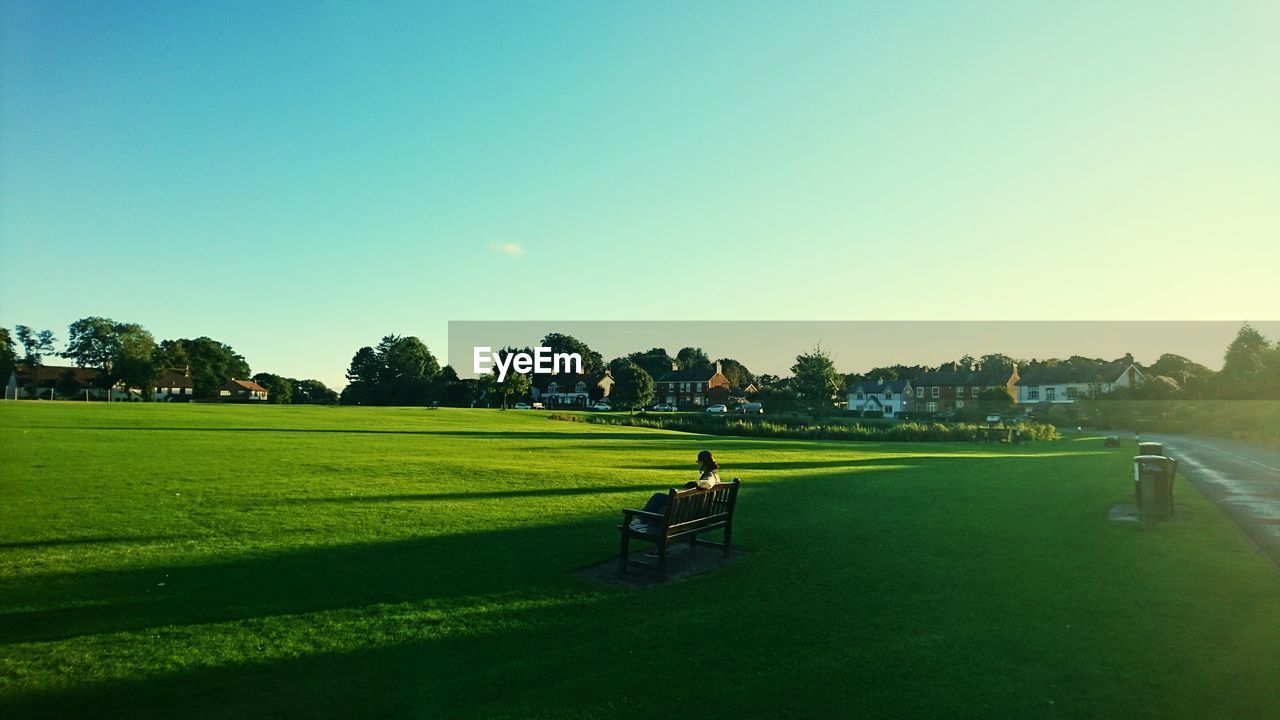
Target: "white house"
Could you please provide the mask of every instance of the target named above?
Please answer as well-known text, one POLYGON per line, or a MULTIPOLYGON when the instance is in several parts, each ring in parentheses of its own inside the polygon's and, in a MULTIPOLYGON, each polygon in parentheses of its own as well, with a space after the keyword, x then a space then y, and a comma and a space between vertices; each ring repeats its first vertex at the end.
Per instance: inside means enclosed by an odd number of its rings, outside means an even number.
POLYGON ((1043 367, 1031 369, 1017 381, 1018 403, 1032 405, 1044 403, 1055 404, 1072 403, 1079 399, 1099 396, 1121 388, 1135 388, 1143 385, 1147 378, 1135 365, 1131 355, 1115 362, 1078 366, 1043 367))
POLYGON ((531 389, 531 396, 534 400, 544 402, 548 407, 565 406, 587 407, 596 399, 607 398, 614 382, 610 371, 606 370, 600 375, 559 374, 547 376, 545 386, 539 387, 536 382, 531 389))
POLYGON ((870 415, 881 414, 885 417, 901 417, 902 413, 907 411, 913 392, 910 381, 902 380, 885 381, 864 381, 856 384, 848 390, 847 406, 849 410, 870 415))

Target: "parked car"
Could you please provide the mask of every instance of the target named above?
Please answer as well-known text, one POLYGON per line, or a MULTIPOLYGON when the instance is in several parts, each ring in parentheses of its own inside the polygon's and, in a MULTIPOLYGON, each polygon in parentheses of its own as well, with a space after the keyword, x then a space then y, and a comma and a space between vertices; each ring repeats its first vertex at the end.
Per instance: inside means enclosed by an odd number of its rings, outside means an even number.
POLYGON ((533 402, 532 405, 532 409, 537 410, 544 410, 545 408, 544 404, 540 402, 533 402))
POLYGON ((591 409, 597 411, 611 411, 612 409, 611 405, 603 402, 598 402, 592 405, 591 409))
POLYGON ((727 406, 723 404, 718 404, 709 406, 705 410, 706 413, 719 414, 723 414, 728 412, 727 406))
POLYGON ((652 410, 655 412, 674 412, 678 409, 673 405, 663 403, 652 406, 652 410))
POLYGON ((764 411, 761 403, 755 402, 748 402, 740 405, 735 408, 735 411, 744 414, 762 414, 764 411))
POLYGON ((955 417, 955 413, 951 411, 946 411, 937 413, 933 417, 934 421, 946 422, 950 422, 955 417))
POLYGON ((522 403, 517 403, 513 405, 513 409, 518 410, 531 410, 532 406, 526 403, 520 402, 522 403))
POLYGON ((997 423, 1003 420, 1002 416, 998 414, 991 414, 986 417, 986 423, 997 423))

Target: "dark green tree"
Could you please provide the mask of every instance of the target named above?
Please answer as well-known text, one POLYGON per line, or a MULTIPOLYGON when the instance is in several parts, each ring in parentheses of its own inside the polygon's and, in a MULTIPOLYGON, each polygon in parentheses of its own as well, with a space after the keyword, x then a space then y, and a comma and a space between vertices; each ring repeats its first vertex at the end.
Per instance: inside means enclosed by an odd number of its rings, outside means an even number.
POLYGON ((689 369, 703 367, 712 364, 709 357, 700 347, 685 347, 678 351, 676 359, 681 369, 689 369))
POLYGON ((1225 352, 1223 369, 1218 373, 1215 383, 1222 396, 1228 399, 1262 399, 1258 391, 1269 384, 1264 373, 1269 364, 1269 356, 1272 349, 1267 339, 1258 331, 1246 322, 1241 328, 1225 352))
POLYGON ((112 364, 120 350, 120 340, 119 323, 107 318, 94 316, 78 320, 70 324, 67 344, 64 350, 59 354, 81 367, 96 368, 105 372, 110 372, 112 364))
POLYGON ((797 356, 796 362, 792 367, 794 388, 802 400, 809 405, 814 413, 820 416, 826 414, 837 402, 844 390, 843 378, 836 370, 828 351, 819 344, 808 352, 797 356))
POLYGON ((8 328, 0 328, 0 380, 7 382, 10 377, 15 370, 18 358, 14 341, 12 336, 8 328))
POLYGON ((313 379, 299 379, 287 378, 292 391, 290 400, 292 404, 336 404, 339 398, 338 393, 327 387, 323 382, 313 379))
POLYGON ((635 411, 651 403, 654 397, 654 384, 652 376, 640 366, 627 359, 621 358, 611 363, 610 369, 614 382, 610 391, 609 400, 614 407, 623 410, 635 411))
POLYGON ((251 375, 250 367, 244 358, 228 345, 205 336, 193 339, 181 339, 163 342, 153 356, 165 361, 172 359, 185 359, 184 365, 166 363, 162 365, 157 363, 157 367, 189 367, 195 396, 201 398, 215 398, 220 388, 232 379, 248 379, 251 375))
POLYGON ((558 333, 548 333, 542 340, 540 346, 549 348, 555 353, 577 353, 582 357, 583 373, 593 375, 603 372, 605 366, 601 354, 594 351, 585 343, 570 335, 558 333))
POLYGON ((754 383, 755 379, 752 373, 743 364, 736 360, 731 358, 723 358, 719 360, 722 372, 733 388, 744 388, 748 385, 754 383))
POLYGON ((1004 354, 995 353, 983 355, 977 364, 983 372, 999 372, 1006 375, 1011 375, 1014 369, 1019 366, 1018 361, 1004 354))
POLYGON ((426 345, 414 336, 386 335, 377 346, 360 348, 353 357, 346 374, 349 384, 340 397, 344 404, 402 405, 426 405, 436 393, 436 383, 442 373, 439 363, 426 345))
POLYGON ((495 377, 495 386, 502 399, 502 408, 506 408, 510 402, 516 401, 527 396, 532 386, 530 377, 522 373, 509 372, 501 382, 497 382, 495 377))
POLYGON ((670 356, 664 348, 655 348, 642 352, 635 352, 628 355, 626 359, 644 370, 655 380, 672 371, 672 367, 676 360, 670 356))
POLYGON ((289 379, 281 376, 270 373, 261 372, 253 375, 253 380, 267 390, 267 402, 273 404, 292 404, 293 386, 289 379))
POLYGON ((983 412, 1003 412, 1007 410, 1015 404, 1015 399, 1006 386, 998 386, 981 391, 978 396, 979 406, 983 412))
POLYGON ((26 367, 29 375, 30 389, 30 396, 33 400, 37 397, 39 368, 43 365, 44 357, 54 353, 54 345, 56 339, 51 330, 44 330, 36 331, 26 325, 16 325, 15 332, 18 342, 23 346, 23 355, 22 362, 26 367))

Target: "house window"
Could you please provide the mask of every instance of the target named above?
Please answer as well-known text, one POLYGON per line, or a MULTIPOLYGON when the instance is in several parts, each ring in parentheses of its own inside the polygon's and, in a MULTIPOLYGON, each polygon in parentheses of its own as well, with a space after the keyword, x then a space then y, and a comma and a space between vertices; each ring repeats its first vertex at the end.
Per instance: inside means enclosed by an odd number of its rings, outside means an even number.
POLYGON ((884 399, 887 400, 892 400, 892 394, 889 390, 884 393, 884 399))
POLYGON ((959 398, 964 397, 964 386, 955 386, 956 397, 959 398))
MULTIPOLYGON (((931 390, 931 397, 936 399, 940 397, 940 387, 936 386, 932 386, 930 390, 931 390)), ((936 403, 933 404, 936 405, 936 403)))
POLYGON ((1046 399, 1051 402, 1056 400, 1056 387, 1050 387, 1046 389, 1046 399))
POLYGON ((924 399, 924 387, 916 387, 915 391, 917 399, 924 399))
POLYGON ((928 402, 926 406, 927 412, 936 412, 938 408, 938 402, 928 402))
POLYGON ((689 390, 689 383, 685 382, 683 382, 682 381, 680 389, 682 393, 683 392, 687 393, 689 390))
POLYGON ((1034 387, 1027 389, 1027 400, 1038 400, 1040 396, 1039 389, 1040 388, 1034 387))
POLYGON ((1074 386, 1068 386, 1066 389, 1066 397, 1071 400, 1075 400, 1077 397, 1077 388, 1074 386))
POLYGON ((972 386, 971 389, 971 397, 976 399, 979 395, 980 391, 980 386, 972 386))
POLYGON ((859 391, 857 394, 857 399, 861 400, 865 398, 863 392, 859 391))

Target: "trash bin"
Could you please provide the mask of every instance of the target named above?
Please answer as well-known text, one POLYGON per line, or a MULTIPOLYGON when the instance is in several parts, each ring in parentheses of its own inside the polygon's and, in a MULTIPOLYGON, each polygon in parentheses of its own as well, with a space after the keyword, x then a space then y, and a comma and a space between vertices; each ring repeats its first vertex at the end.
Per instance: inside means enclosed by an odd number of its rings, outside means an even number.
POLYGON ((1171 518, 1173 511, 1172 485, 1176 473, 1177 461, 1164 456, 1144 454, 1134 457, 1135 503, 1142 517, 1144 527, 1150 527, 1154 521, 1171 518))
POLYGON ((1160 442, 1144 441, 1138 442, 1138 454, 1150 456, 1164 456, 1163 446, 1160 442))

